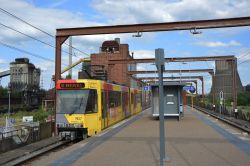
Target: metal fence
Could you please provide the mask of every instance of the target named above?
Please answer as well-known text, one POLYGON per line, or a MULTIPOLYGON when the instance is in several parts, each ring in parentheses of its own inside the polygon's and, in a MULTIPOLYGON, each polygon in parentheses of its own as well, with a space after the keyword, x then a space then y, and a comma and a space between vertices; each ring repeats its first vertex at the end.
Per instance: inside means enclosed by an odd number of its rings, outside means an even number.
MULTIPOLYGON (((209 109, 207 110, 215 111, 216 113, 224 115, 230 117, 235 117, 235 115, 234 111, 232 107, 226 106, 224 106, 226 105, 222 106, 221 112, 220 110, 220 106, 219 104, 215 105, 215 109, 214 109, 212 104, 204 104, 204 108, 209 109)), ((238 109, 238 116, 237 118, 241 120, 244 120, 250 122, 250 110, 248 110, 238 109)), ((203 103, 200 102, 196 104, 198 105, 196 106, 203 107, 203 103)))

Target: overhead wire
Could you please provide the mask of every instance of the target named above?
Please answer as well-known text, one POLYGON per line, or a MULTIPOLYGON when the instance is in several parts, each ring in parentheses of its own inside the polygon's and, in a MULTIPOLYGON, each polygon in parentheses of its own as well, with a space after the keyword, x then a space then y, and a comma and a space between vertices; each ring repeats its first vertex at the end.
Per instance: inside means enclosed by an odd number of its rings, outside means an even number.
MULTIPOLYGON (((46 61, 48 61, 54 63, 56 62, 52 59, 48 58, 47 58, 37 54, 27 51, 23 49, 18 48, 14 46, 7 44, 1 41, 0 40, 0 44, 11 49, 24 53, 40 59, 42 59, 46 61)), ((67 64, 63 64, 65 66, 69 66, 67 64)))
MULTIPOLYGON (((27 51, 13 46, 7 44, 2 42, 0 42, 1 44, 5 46, 16 50, 20 52, 26 53, 30 55, 33 54, 32 57, 33 55, 37 55, 37 57, 38 57, 45 60, 45 58, 50 61, 53 60, 51 61, 55 62, 54 60, 38 55, 27 51)), ((40 40, 36 38, 31 36, 19 31, 4 24, 3 25, 0 21, 0 25, 4 26, 5 27, 21 34, 30 38, 32 38, 32 39, 40 42, 51 47, 55 48, 54 46, 50 44, 40 40)), ((64 52, 70 55, 70 53, 65 51, 64 52)), ((69 66, 65 64, 63 64, 66 66, 69 66)), ((80 59, 79 57, 75 56, 76 57, 80 59)), ((80 69, 82 68, 77 68, 80 69)))
MULTIPOLYGON (((49 46, 56 49, 57 48, 53 45, 49 43, 43 41, 27 34, 20 31, 4 24, 0 22, 0 25, 4 27, 14 31, 23 35, 39 42, 49 46)), ((4 12, 4 13, 9 15, 10 16, 11 16, 28 25, 54 38, 56 36, 54 36, 47 32, 35 26, 34 26, 31 24, 9 12, 1 8, 0 7, 0 11, 4 12)), ((36 55, 33 53, 30 54, 30 52, 11 46, 7 44, 2 43, 2 45, 3 45, 10 48, 14 48, 16 50, 23 52, 23 51, 31 55, 31 54, 36 55)), ((63 43, 65 44, 80 52, 82 51, 76 48, 67 44, 68 43, 63 43)), ((82 59, 75 54, 71 54, 74 56, 78 58, 78 59, 82 59)), ((70 53, 66 51, 62 50, 62 52, 67 53, 69 56, 70 54, 70 53)), ((81 52, 85 54, 87 53, 81 52)), ((40 56, 39 54, 38 56, 40 56)), ((66 66, 68 66, 67 64, 66 66)))
MULTIPOLYGON (((39 31, 42 32, 47 35, 53 38, 55 38, 55 35, 53 35, 33 25, 19 17, 15 15, 0 7, 0 11, 3 13, 5 13, 5 14, 10 16, 26 24, 39 31)), ((70 44, 64 43, 62 43, 84 54, 88 56, 90 55, 80 50, 73 46, 68 45, 70 44)))
POLYGON ((0 40, 0 44, 6 47, 10 48, 14 50, 16 50, 23 53, 28 54, 37 58, 38 58, 42 59, 46 61, 55 62, 54 60, 41 56, 30 52, 16 47, 12 46, 1 41, 0 40))
MULTIPOLYGON (((239 63, 238 66, 249 61, 250 61, 250 57, 249 59, 247 59, 239 63)), ((249 53, 248 55, 250 55, 249 53)))
MULTIPOLYGON (((4 27, 12 30, 23 35, 39 42, 49 46, 53 48, 57 48, 55 46, 49 43, 47 43, 41 40, 29 35, 22 32, 11 27, 4 24, 0 22, 0 25, 4 27)), ((67 53, 69 56, 70 54, 70 53, 66 51, 62 50, 62 52, 67 53)), ((74 55, 76 57, 80 59, 78 56, 74 55)))
POLYGON ((247 52, 239 57, 238 56, 238 60, 242 60, 242 58, 250 54, 250 51, 247 52))

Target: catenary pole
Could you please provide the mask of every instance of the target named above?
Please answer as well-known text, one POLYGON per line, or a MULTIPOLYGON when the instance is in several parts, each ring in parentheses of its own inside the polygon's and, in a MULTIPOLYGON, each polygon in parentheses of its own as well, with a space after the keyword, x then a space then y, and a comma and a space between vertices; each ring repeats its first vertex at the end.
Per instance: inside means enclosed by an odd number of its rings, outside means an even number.
POLYGON ((160 49, 156 49, 155 52, 156 65, 158 70, 159 82, 159 115, 160 123, 159 127, 160 131, 160 166, 162 166, 164 165, 164 161, 168 158, 166 158, 165 149, 165 136, 164 115, 164 100, 163 77, 163 71, 165 70, 164 63, 164 49, 158 48, 160 49))

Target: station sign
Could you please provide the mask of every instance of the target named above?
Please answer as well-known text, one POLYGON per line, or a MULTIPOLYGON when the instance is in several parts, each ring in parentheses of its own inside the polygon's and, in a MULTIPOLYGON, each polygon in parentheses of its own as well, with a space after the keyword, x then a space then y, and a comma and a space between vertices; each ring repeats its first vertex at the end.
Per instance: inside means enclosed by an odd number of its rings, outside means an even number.
POLYGON ((150 91, 151 90, 150 86, 145 86, 143 87, 144 91, 150 91))
POLYGON ((183 89, 184 90, 194 91, 195 90, 194 86, 184 86, 183 89))

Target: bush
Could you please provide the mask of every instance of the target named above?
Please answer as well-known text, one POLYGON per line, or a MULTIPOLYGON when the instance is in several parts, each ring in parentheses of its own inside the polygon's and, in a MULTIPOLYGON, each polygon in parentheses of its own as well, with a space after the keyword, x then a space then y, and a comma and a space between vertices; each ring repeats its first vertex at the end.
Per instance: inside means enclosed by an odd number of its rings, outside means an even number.
POLYGON ((0 86, 0 96, 3 97, 8 97, 8 89, 6 88, 2 88, 4 87, 0 86))
POLYGON ((237 101, 238 105, 246 106, 250 104, 250 93, 249 92, 245 92, 240 94, 237 96, 237 101))
POLYGON ((34 121, 38 121, 42 122, 43 121, 48 117, 49 113, 41 110, 39 110, 35 112, 34 113, 33 115, 34 121))
MULTIPOLYGON (((11 116, 12 118, 19 119, 21 121, 23 116, 33 116, 33 121, 35 122, 39 121, 40 122, 46 121, 45 120, 48 116, 54 114, 50 111, 51 112, 46 112, 41 109, 30 111, 25 111, 25 109, 21 110, 23 111, 19 111, 15 113, 12 113, 11 116)), ((8 114, 4 115, 4 116, 8 116, 6 115, 8 114)))

